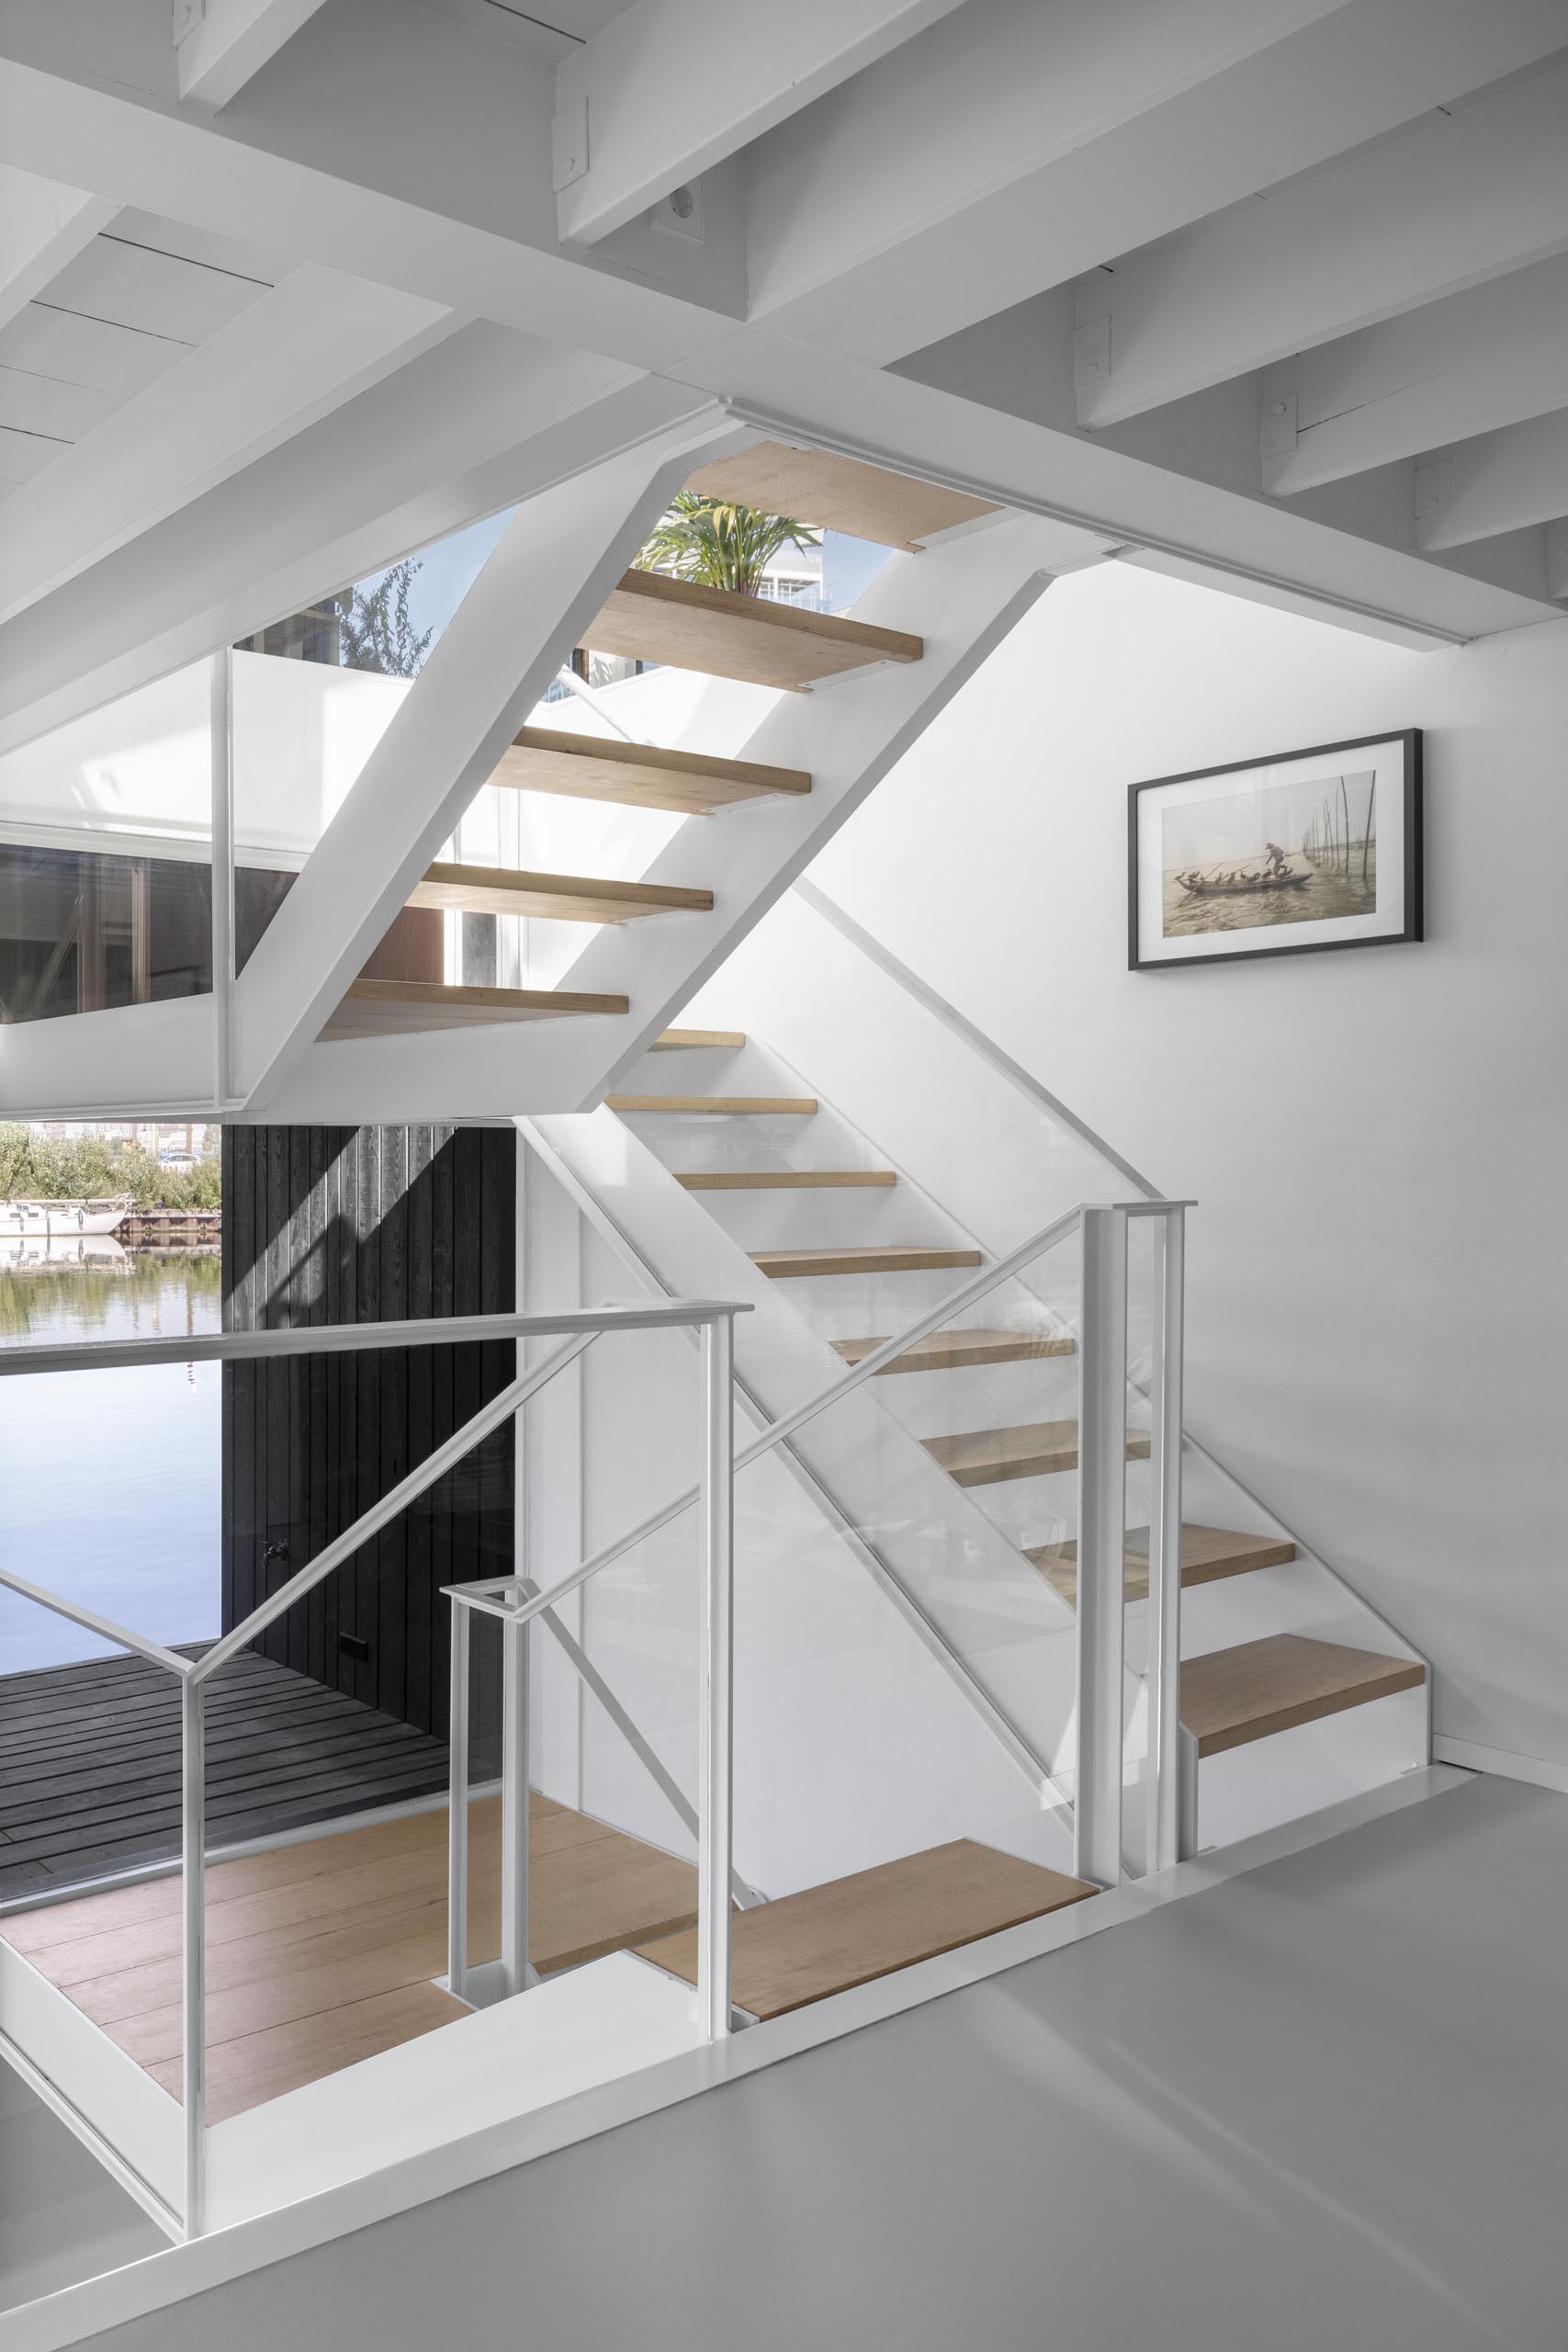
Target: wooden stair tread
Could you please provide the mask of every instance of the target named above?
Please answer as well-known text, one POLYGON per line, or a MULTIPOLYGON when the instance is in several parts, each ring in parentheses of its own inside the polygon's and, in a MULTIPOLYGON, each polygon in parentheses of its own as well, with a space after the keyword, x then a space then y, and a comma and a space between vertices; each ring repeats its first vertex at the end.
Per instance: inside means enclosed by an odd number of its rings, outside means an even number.
POLYGON ((886 1188, 897 1182, 894 1170, 717 1170, 677 1173, 676 1182, 689 1191, 761 1191, 767 1190, 886 1188))
POLYGON ((987 502, 834 453, 770 441, 699 469, 686 486, 701 496, 745 506, 912 552, 921 541, 1001 510, 987 502))
POLYGON ((606 1095, 605 1106, 617 1113, 743 1115, 787 1114, 814 1115, 818 1108, 816 1099, 738 1096, 674 1095, 669 1096, 606 1095))
POLYGON ((715 900, 710 890, 619 880, 520 871, 439 862, 432 865, 407 902, 412 907, 520 915, 526 918, 611 924, 664 912, 711 911, 715 900))
POLYGON ((555 795, 657 808, 682 814, 697 814, 761 797, 810 793, 811 778, 807 772, 544 728, 525 727, 489 779, 491 784, 555 795))
MULTIPOLYGON (((923 1442, 935 1462, 964 1487, 1075 1470, 1078 1458, 1078 1425, 1075 1419, 1058 1419, 928 1438, 923 1442)), ((1128 1431, 1127 1459, 1145 1459, 1150 1453, 1148 1432, 1128 1431)))
MULTIPOLYGON (((1288 1540, 1186 1522, 1181 1531, 1181 1582, 1183 1589, 1292 1561, 1298 1555, 1295 1544, 1288 1540)), ((1070 1605, 1076 1606, 1077 1545, 1072 1540, 1026 1549, 1024 1555, 1070 1605)), ((1127 1530, 1124 1553, 1124 1600, 1146 1599, 1148 1592, 1148 1528, 1127 1530)))
POLYGON ((695 1048, 740 1048, 746 1044, 745 1033, 723 1031, 672 1028, 660 1034, 650 1047, 650 1051, 682 1050, 695 1048))
MULTIPOLYGON (((1075 1353, 1075 1341, 1068 1337, 1013 1330, 978 1329, 941 1330, 920 1340, 883 1368, 883 1375, 1067 1356, 1075 1353)), ((835 1350, 852 1368, 887 1343, 886 1338, 873 1337, 833 1341, 835 1350)))
POLYGON ((558 990, 515 989, 399 980, 360 979, 354 982, 319 1035, 322 1042, 411 1034, 588 1014, 624 1014, 630 1009, 627 997, 558 990))
POLYGON ((907 633, 812 612, 768 599, 696 585, 659 572, 630 571, 624 574, 601 612, 584 631, 583 642, 592 650, 797 692, 818 682, 883 662, 913 662, 923 658, 922 639, 907 633))
MULTIPOLYGON (((732 1922, 733 1994, 736 2004, 760 2019, 773 2018, 1087 1898, 1098 1891, 1093 1886, 968 1839, 960 1839, 735 1914, 732 1922)), ((687 1932, 639 1947, 639 1955, 691 1984, 696 1981, 696 1936, 687 1932)))
POLYGON ((977 1250, 961 1250, 899 1245, 885 1245, 876 1247, 775 1250, 751 1253, 751 1261, 760 1272, 773 1279, 857 1273, 900 1272, 976 1267, 983 1261, 977 1250))
MULTIPOLYGON (((208 1875, 208 2036, 215 2120, 467 2013, 429 1982, 446 1964, 446 1814, 441 1808, 395 1824, 377 1824, 211 1867, 208 1875)), ((178 2095, 180 2033, 180 1879, 175 1875, 5 1918, 0 1932, 140 2064, 178 2095)), ((534 1793, 530 1804, 530 1959, 544 1974, 694 1923, 697 1881, 694 1866, 534 1793)), ((470 1960, 480 1965, 498 1952, 501 1804, 491 1797, 470 1806, 470 1960)))
POLYGON ((1263 1737, 1424 1683, 1425 1667, 1416 1661, 1285 1633, 1182 1661, 1180 1717, 1196 1738, 1201 1757, 1218 1754, 1263 1737))

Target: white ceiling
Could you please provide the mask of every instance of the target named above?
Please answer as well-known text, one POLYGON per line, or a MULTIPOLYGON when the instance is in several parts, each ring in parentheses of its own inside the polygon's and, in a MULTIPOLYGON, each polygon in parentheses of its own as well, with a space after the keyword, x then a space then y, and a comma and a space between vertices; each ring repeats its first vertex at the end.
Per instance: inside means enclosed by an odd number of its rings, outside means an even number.
POLYGON ((260 251, 127 208, 0 331, 0 496, 31 478, 265 293, 281 271, 260 251))

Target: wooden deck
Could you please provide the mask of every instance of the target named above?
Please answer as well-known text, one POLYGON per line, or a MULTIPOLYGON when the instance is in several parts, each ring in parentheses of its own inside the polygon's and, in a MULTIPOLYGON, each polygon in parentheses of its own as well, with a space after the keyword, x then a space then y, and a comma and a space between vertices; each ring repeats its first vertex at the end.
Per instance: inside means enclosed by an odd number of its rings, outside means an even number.
MULTIPOLYGON (((143 1659, 116 1658, 0 1679, 0 1901, 7 1902, 95 1880, 173 1856, 177 1851, 180 1803, 179 1711, 174 1677, 143 1659)), ((218 1847, 445 1790, 448 1779, 446 1744, 276 1662, 245 1653, 209 1685, 207 1780, 209 1841, 218 1847)))

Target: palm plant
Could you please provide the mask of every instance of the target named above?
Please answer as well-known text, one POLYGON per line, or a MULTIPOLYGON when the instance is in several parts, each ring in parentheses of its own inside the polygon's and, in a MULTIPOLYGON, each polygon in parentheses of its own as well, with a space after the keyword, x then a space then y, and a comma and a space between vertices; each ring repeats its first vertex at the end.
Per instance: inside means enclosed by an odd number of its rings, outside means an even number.
POLYGON ((820 535, 794 520, 682 491, 636 558, 637 568, 665 572, 697 584, 748 594, 756 594, 767 564, 788 545, 805 550, 820 546, 820 535))

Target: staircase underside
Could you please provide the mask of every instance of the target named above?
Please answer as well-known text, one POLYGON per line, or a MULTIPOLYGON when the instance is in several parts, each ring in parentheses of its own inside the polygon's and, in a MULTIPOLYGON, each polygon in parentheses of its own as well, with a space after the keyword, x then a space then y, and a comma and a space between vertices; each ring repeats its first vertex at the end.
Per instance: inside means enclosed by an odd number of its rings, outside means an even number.
POLYGON ((918 552, 920 543, 998 514, 998 507, 976 497, 824 450, 764 440, 737 455, 700 467, 688 485, 700 495, 791 516, 813 527, 822 526, 891 548, 918 552))

